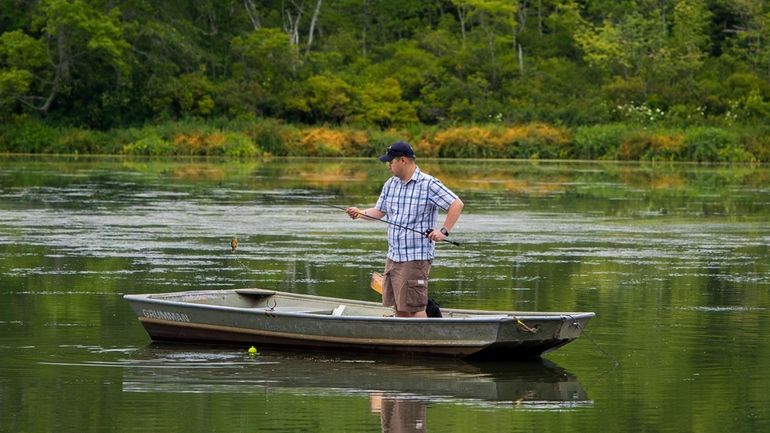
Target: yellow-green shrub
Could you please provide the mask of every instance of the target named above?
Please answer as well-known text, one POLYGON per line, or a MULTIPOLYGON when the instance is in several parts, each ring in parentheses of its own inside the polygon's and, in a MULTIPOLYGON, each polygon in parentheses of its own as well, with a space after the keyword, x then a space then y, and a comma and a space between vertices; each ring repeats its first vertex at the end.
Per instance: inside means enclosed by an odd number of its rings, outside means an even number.
POLYGON ((205 150, 207 146, 207 137, 198 133, 178 133, 173 135, 170 140, 174 147, 174 153, 178 155, 204 155, 206 154, 205 150))
POLYGON ((157 134, 151 134, 123 146, 122 153, 133 155, 151 155, 155 156, 160 155, 170 155, 174 153, 175 146, 157 134))
POLYGON ((649 136, 648 141, 648 147, 646 151, 642 156, 642 159, 649 160, 669 160, 671 161, 680 159, 682 154, 688 145, 683 134, 674 132, 668 133, 654 133, 649 136))
POLYGON ((499 140, 491 130, 480 127, 459 127, 448 129, 437 133, 433 139, 433 145, 437 150, 437 154, 442 157, 465 158, 475 158, 484 157, 493 158, 502 156, 502 149, 499 140))
POLYGON ((639 160, 649 149, 651 145, 652 137, 647 131, 640 131, 639 132, 633 133, 624 138, 618 149, 616 157, 621 160, 639 160))
POLYGON ((744 149, 755 157, 757 161, 770 162, 770 135, 753 133, 754 134, 749 134, 743 137, 743 145, 744 149))
POLYGON ((531 123, 533 124, 519 125, 508 128, 503 132, 499 140, 500 144, 504 149, 504 155, 508 157, 519 158, 546 158, 551 159, 560 158, 564 158, 568 156, 570 140, 569 135, 565 129, 556 127, 541 123, 531 123))
POLYGON ((173 135, 171 140, 167 140, 157 133, 153 133, 123 146, 122 153, 142 155, 177 155, 200 156, 217 156, 250 157, 260 155, 261 151, 247 135, 239 132, 217 132, 207 133, 178 133, 173 135))
POLYGON ((286 143, 288 155, 313 156, 352 156, 360 154, 368 145, 368 138, 364 132, 344 129, 332 129, 324 127, 310 128, 302 131, 292 140, 286 143))

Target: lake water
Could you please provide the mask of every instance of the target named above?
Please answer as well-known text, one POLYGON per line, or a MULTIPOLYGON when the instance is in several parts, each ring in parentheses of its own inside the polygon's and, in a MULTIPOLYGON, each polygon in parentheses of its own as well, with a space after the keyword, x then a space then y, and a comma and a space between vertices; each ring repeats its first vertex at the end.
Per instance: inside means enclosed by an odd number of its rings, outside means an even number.
POLYGON ((0 432, 295 431, 358 432, 400 431, 477 432, 753 432, 770 431, 770 238, 770 171, 769 167, 510 161, 420 161, 421 169, 440 178, 464 199, 467 207, 451 237, 462 246, 440 245, 431 275, 431 295, 446 307, 597 312, 584 338, 546 355, 544 362, 503 364, 283 352, 261 348, 255 357, 247 349, 152 344, 121 295, 135 293, 256 287, 376 301, 378 295, 368 288, 370 274, 383 268, 386 225, 352 220, 328 205, 372 206, 388 173, 377 161, 284 159, 242 162, 199 160, 130 160, 105 158, 3 157, 0 162, 0 432), (236 254, 230 252, 230 239, 240 240, 236 254))

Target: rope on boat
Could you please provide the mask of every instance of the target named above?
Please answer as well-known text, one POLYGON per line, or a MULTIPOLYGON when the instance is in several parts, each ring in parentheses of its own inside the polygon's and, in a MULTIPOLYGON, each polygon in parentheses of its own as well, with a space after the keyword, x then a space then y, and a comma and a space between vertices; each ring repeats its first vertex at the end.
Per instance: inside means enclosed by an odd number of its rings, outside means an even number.
POLYGON ((565 316, 573 320, 572 325, 580 330, 582 335, 585 335, 586 338, 591 341, 598 351, 614 364, 614 367, 618 367, 620 364, 618 360, 608 352, 602 348, 594 338, 587 331, 580 323, 579 321, 572 316, 565 316))
POLYGON ((515 320, 517 326, 518 326, 524 330, 531 333, 535 334, 540 331, 539 330, 538 328, 534 328, 530 327, 527 325, 517 317, 513 315, 513 319, 515 320))

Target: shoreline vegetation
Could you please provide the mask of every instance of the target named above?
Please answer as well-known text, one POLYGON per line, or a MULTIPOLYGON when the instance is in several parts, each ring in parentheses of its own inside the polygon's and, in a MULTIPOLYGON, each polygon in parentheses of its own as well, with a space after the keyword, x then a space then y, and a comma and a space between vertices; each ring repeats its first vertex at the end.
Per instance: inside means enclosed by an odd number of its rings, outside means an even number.
POLYGON ((182 2, 63 0, 0 0, 0 117, 0 153, 156 155, 202 155, 248 158, 264 155, 287 156, 355 157, 376 155, 395 140, 408 140, 424 157, 682 161, 770 163, 770 2, 763 0, 693 0, 649 1, 563 0, 521 1, 499 0, 230 0, 182 2))
POLYGON ((383 130, 333 126, 316 126, 289 124, 273 119, 255 119, 243 120, 217 119, 168 122, 137 128, 117 128, 106 131, 50 126, 39 120, 29 120, 6 126, 0 134, 0 152, 14 154, 75 154, 151 156, 217 156, 243 158, 271 156, 344 157, 371 157, 381 154, 388 145, 399 139, 411 142, 420 157, 433 158, 547 159, 578 159, 583 160, 733 162, 770 162, 770 126, 739 126, 731 127, 696 125, 680 127, 618 123, 572 127, 556 126, 541 122, 515 125, 491 124, 445 127, 418 125, 383 130))

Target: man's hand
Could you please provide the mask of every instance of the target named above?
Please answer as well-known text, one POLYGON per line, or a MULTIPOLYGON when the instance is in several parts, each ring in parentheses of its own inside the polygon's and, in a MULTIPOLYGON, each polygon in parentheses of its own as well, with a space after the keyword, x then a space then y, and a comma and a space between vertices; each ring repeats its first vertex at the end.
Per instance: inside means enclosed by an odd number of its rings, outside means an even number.
POLYGON ((347 207, 346 212, 352 220, 353 219, 357 219, 360 217, 361 213, 360 209, 356 207, 347 207))
POLYGON ((426 236, 430 239, 435 242, 439 242, 443 241, 446 237, 440 230, 434 229, 430 229, 426 232, 426 236))
POLYGON ((346 212, 351 219, 363 219, 369 221, 373 221, 380 220, 387 214, 373 207, 362 210, 356 207, 346 207, 346 212))

